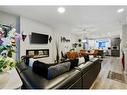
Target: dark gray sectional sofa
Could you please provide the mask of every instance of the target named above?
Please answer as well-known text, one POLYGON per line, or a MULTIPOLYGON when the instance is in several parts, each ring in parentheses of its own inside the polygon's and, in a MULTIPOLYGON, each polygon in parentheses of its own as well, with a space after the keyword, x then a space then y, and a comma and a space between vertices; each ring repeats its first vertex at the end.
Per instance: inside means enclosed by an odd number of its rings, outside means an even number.
POLYGON ((89 89, 99 73, 101 68, 101 61, 97 58, 93 58, 93 59, 85 63, 85 62, 69 71, 64 73, 64 74, 57 76, 57 77, 50 80, 47 79, 41 76, 40 76, 34 72, 33 72, 31 68, 26 65, 22 63, 22 65, 17 66, 17 70, 22 80, 24 85, 23 84, 23 88, 28 89, 89 89))

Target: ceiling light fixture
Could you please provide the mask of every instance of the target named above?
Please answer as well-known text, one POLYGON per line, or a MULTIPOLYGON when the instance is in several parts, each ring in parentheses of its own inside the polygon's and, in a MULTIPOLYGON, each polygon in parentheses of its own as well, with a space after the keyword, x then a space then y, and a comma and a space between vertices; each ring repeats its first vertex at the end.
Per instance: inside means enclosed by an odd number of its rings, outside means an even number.
POLYGON ((121 8, 117 10, 118 13, 122 13, 124 10, 124 8, 121 8))
POLYGON ((88 42, 86 40, 82 40, 83 44, 84 43, 88 42))
POLYGON ((65 8, 64 7, 60 7, 56 10, 60 13, 64 13, 65 12, 65 8))

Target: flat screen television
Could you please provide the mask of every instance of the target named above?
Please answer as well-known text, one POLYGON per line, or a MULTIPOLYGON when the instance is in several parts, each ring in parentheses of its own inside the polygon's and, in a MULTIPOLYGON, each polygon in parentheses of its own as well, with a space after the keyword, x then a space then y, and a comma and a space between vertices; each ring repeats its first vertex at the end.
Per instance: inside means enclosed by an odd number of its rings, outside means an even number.
POLYGON ((43 34, 35 33, 32 32, 31 37, 31 43, 36 44, 48 44, 48 35, 43 34))

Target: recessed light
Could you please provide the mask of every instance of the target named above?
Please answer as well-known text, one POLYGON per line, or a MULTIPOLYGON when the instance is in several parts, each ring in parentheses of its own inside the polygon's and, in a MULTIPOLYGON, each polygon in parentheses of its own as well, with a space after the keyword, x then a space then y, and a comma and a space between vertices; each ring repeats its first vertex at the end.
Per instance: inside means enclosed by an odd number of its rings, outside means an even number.
POLYGON ((120 13, 124 11, 124 8, 121 8, 116 11, 119 13, 120 13))
POLYGON ((86 40, 82 40, 83 43, 88 42, 86 40))
POLYGON ((60 13, 64 13, 65 12, 65 8, 64 7, 60 7, 56 10, 60 13))

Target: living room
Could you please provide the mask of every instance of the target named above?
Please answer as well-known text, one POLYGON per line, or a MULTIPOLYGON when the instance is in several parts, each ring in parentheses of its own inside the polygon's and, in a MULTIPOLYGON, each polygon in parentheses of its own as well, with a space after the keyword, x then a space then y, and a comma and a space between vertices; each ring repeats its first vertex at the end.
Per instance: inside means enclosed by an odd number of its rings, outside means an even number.
MULTIPOLYGON (((19 85, 9 87, 12 84, 6 84, 6 86, 2 85, 1 88, 20 89, 99 89, 103 88, 105 89, 109 89, 108 85, 104 87, 98 86, 101 84, 96 84, 99 80, 98 76, 103 73, 101 72, 105 61, 106 60, 107 64, 109 58, 111 63, 115 60, 121 61, 120 59, 123 55, 120 54, 122 48, 126 55, 125 47, 126 49, 126 29, 127 25, 124 21, 126 16, 125 17, 126 11, 126 6, 110 6, 60 6, 62 7, 56 6, 0 6, 0 17, 1 35, 1 47, 4 42, 3 38, 9 38, 5 36, 5 27, 11 27, 10 31, 16 32, 15 41, 10 43, 15 43, 14 47, 15 53, 13 53, 12 58, 16 61, 22 64, 22 60, 27 63, 28 67, 22 67, 17 69, 19 81, 19 85), (40 74, 44 76, 37 75, 41 73, 40 69, 46 69, 41 66, 41 62, 47 64, 46 70, 52 69, 50 65, 57 65, 60 70, 60 66, 62 71, 57 69, 57 73, 51 73, 50 71, 50 76, 45 78, 45 74, 49 74, 49 73, 44 71, 40 74), (57 63, 66 63, 65 65, 68 69, 68 71, 62 68, 61 64, 57 63), (33 68, 34 65, 36 68, 33 74, 30 70, 30 66, 33 68), (116 12, 121 9, 124 9, 123 14, 116 12), (69 66, 72 67, 70 72, 69 66), (15 31, 11 31, 14 27, 15 31), (99 14, 101 11, 101 15, 99 14)), ((121 64, 118 69, 121 72, 126 72, 126 68, 123 68, 121 64)), ((126 84, 119 84, 119 82, 115 84, 122 85, 119 89, 126 89, 127 86, 123 86, 126 84)), ((6 55, 6 53, 1 50, 1 55, 6 55)), ((109 86, 113 89, 117 88, 109 86)), ((10 36, 9 39, 13 39, 10 36)), ((109 68, 109 74, 111 73, 109 68)), ((113 85, 116 82, 112 82, 113 85)))

